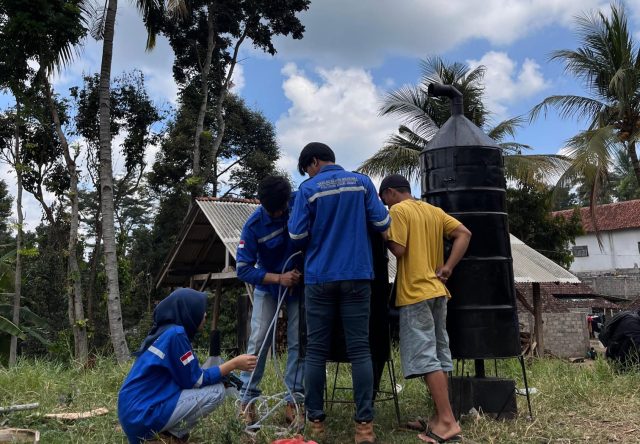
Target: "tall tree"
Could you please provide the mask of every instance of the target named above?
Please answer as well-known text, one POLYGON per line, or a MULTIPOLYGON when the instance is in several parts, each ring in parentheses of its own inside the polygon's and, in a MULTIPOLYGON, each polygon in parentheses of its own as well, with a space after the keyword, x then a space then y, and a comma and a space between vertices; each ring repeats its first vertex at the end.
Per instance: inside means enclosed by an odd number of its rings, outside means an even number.
POLYGON ((559 185, 569 183, 577 177, 583 177, 590 190, 590 198, 593 214, 601 188, 608 182, 617 147, 622 147, 633 169, 636 181, 640 186, 640 164, 637 153, 637 143, 640 137, 640 57, 638 44, 634 40, 628 26, 628 17, 623 3, 615 2, 610 5, 610 13, 595 11, 583 14, 575 19, 581 46, 574 50, 559 50, 552 53, 551 60, 558 60, 564 63, 566 73, 574 76, 583 83, 589 95, 556 95, 548 97, 532 109, 530 116, 535 120, 542 112, 545 116, 549 108, 555 108, 563 118, 571 117, 587 121, 588 127, 567 141, 567 156, 571 158, 571 164, 560 180, 559 185))
POLYGON ((482 66, 472 69, 462 63, 448 63, 438 57, 433 57, 422 62, 422 77, 420 83, 414 86, 405 86, 385 94, 379 114, 398 116, 402 122, 397 134, 392 135, 381 149, 359 167, 360 171, 373 176, 383 176, 396 173, 404 175, 417 182, 420 174, 419 155, 439 129, 451 117, 449 98, 439 97, 430 97, 427 90, 430 83, 436 83, 455 86, 463 95, 463 111, 465 116, 482 129, 503 148, 505 156, 505 173, 510 178, 532 183, 538 182, 544 177, 558 171, 565 162, 562 156, 550 155, 523 155, 522 152, 531 149, 530 146, 505 140, 509 137, 514 137, 517 129, 524 123, 524 118, 517 117, 506 120, 493 127, 487 126, 490 115, 483 102, 483 80, 486 69, 482 66))
MULTIPOLYGON (((63 130, 59 110, 59 104, 55 101, 49 78, 54 69, 64 66, 72 59, 74 49, 86 34, 82 17, 84 1, 80 0, 39 0, 28 2, 16 0, 5 0, 3 3, 6 20, 3 27, 2 44, 4 48, 18 47, 22 51, 19 55, 12 51, 11 55, 18 58, 7 61, 23 67, 19 71, 28 71, 28 62, 35 62, 40 66, 29 88, 32 90, 30 108, 37 110, 39 97, 38 90, 44 91, 49 106, 50 118, 41 121, 45 135, 51 127, 55 130, 65 161, 71 188, 69 194, 71 213, 68 259, 69 318, 74 330, 76 356, 82 363, 86 362, 88 354, 88 347, 86 330, 83 325, 84 321, 80 276, 76 252, 78 219, 77 190, 78 181, 76 160, 71 154, 66 136, 63 130)), ((35 195, 40 200, 50 223, 54 223, 51 209, 45 203, 42 197, 42 182, 36 182, 38 186, 35 195)), ((51 153, 40 146, 33 154, 37 159, 43 153, 51 153)))
POLYGON ((197 0, 189 3, 189 7, 180 21, 169 19, 161 12, 147 16, 147 26, 167 36, 176 56, 174 64, 174 76, 183 91, 191 89, 190 95, 197 91, 198 108, 195 117, 190 185, 192 197, 202 194, 204 183, 213 183, 212 195, 218 194, 216 168, 226 128, 224 108, 231 87, 240 49, 245 40, 251 41, 255 47, 272 55, 277 52, 272 39, 278 35, 291 36, 295 39, 301 39, 305 28, 295 14, 308 9, 309 0, 197 0))
MULTIPOLYGON (((180 227, 176 222, 183 219, 190 205, 190 187, 187 181, 191 175, 191 164, 190 151, 183 148, 191 144, 198 103, 195 99, 193 102, 182 103, 173 120, 168 123, 166 132, 161 141, 160 148, 148 177, 150 188, 159 204, 154 218, 153 231, 153 241, 156 246, 154 250, 152 273, 157 272, 180 227)), ((242 99, 232 94, 226 99, 224 112, 227 122, 225 136, 220 149, 220 160, 217 175, 222 194, 256 198, 255 184, 265 176, 276 172, 275 163, 279 156, 279 151, 273 126, 259 111, 249 109, 242 99)), ((204 189, 212 189, 213 177, 203 184, 204 189)))
MULTIPOLYGON (((20 320, 20 310, 22 282, 22 265, 23 217, 22 207, 23 185, 22 175, 20 123, 20 102, 17 95, 13 124, 14 132, 11 138, 5 138, 0 145, 0 154, 5 162, 12 166, 17 180, 16 203, 17 222, 16 227, 16 252, 14 278, 14 291, 12 317, 11 321, 15 326, 19 328, 20 320)), ((18 336, 14 334, 11 336, 9 360, 9 366, 15 365, 17 358, 17 342, 18 336)))
POLYGON ((0 179, 0 256, 4 250, 5 251, 9 244, 10 240, 10 218, 12 214, 12 209, 13 199, 9 192, 7 183, 4 180, 0 179))
MULTIPOLYGON (((118 254, 123 251, 122 241, 126 240, 127 226, 131 218, 125 213, 144 203, 144 199, 140 199, 140 186, 146 166, 145 155, 147 148, 157 141, 158 135, 152 131, 152 125, 161 120, 162 116, 149 97, 145 88, 144 76, 141 71, 135 70, 114 78, 110 90, 110 132, 112 139, 120 134, 124 140, 118 148, 122 153, 124 158, 124 174, 116 178, 113 183, 114 197, 114 233, 119 232, 116 236, 116 247, 118 254)), ((89 176, 97 191, 88 194, 100 202, 99 163, 95 160, 99 157, 100 147, 99 90, 100 80, 99 75, 85 76, 83 86, 71 88, 71 94, 76 111, 75 118, 76 135, 81 136, 87 145, 88 170, 89 176)), ((96 206, 91 203, 91 199, 84 199, 85 210, 91 212, 89 231, 94 239, 93 250, 91 257, 87 296, 88 316, 92 323, 94 319, 95 287, 101 247, 102 232, 101 205, 96 206)), ((145 214, 144 210, 138 212, 145 214)))
MULTIPOLYGON (((103 42, 99 88, 100 187, 102 222, 102 234, 104 246, 105 267, 107 278, 107 296, 110 334, 117 361, 121 363, 129 359, 129 353, 122 322, 122 311, 120 296, 114 215, 114 193, 111 140, 111 127, 110 90, 113 47, 118 0, 106 0, 104 10, 99 13, 98 25, 92 33, 95 37, 102 38, 103 42)), ((135 3, 145 19, 150 16, 165 4, 156 0, 136 0, 135 3)), ((168 0, 170 9, 183 8, 185 3, 180 0, 168 0)), ((147 42, 147 48, 152 48, 154 41, 153 34, 151 30, 147 42)))

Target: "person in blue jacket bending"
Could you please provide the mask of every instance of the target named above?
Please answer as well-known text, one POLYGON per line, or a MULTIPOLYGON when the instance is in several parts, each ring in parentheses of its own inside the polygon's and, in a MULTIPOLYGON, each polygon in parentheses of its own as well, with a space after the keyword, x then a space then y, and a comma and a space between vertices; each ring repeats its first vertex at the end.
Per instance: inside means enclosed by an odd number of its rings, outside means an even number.
MULTIPOLYGON (((249 218, 243 228, 237 252, 237 274, 239 279, 255 286, 248 353, 258 355, 264 341, 268 341, 263 350, 254 373, 242 372, 240 379, 244 382, 241 391, 241 417, 248 425, 256 422, 255 404, 251 401, 262 394, 258 386, 263 375, 267 353, 271 344, 271 337, 267 337, 267 330, 276 312, 279 293, 285 288, 289 288, 286 296, 287 318, 287 364, 285 374, 285 382, 292 393, 304 393, 303 378, 304 363, 299 354, 299 316, 301 291, 296 286, 301 279, 301 273, 295 268, 298 263, 299 255, 287 261, 295 251, 289 238, 287 228, 290 201, 292 196, 291 187, 287 179, 279 176, 267 176, 258 185, 258 197, 261 204, 249 218)), ((304 424, 303 417, 296 415, 298 411, 291 396, 287 394, 286 399, 285 419, 289 423, 296 421, 297 425, 304 424)))
POLYGON ((304 281, 307 330, 307 346, 305 362, 305 406, 312 434, 321 437, 324 433, 323 393, 326 375, 325 371, 334 320, 338 317, 342 319, 348 357, 352 366, 352 377, 356 407, 354 419, 356 423, 355 443, 360 444, 376 442, 373 430, 373 375, 369 341, 370 281, 374 278, 372 255, 368 228, 384 233, 390 225, 389 215, 369 177, 358 173, 348 172, 336 164, 334 152, 324 143, 313 142, 306 145, 299 156, 298 169, 301 174, 307 174, 311 177, 300 185, 288 224, 289 234, 296 247, 305 249, 304 281))
POLYGON ((157 434, 163 434, 180 442, 186 442, 189 432, 200 418, 212 412, 223 401, 225 394, 222 378, 235 369, 252 371, 256 364, 256 357, 251 355, 240 355, 220 365, 205 369, 200 366, 191 344, 196 333, 204 327, 207 301, 206 294, 188 288, 181 288, 173 292, 158 304, 153 313, 153 326, 137 353, 137 358, 120 390, 118 398, 118 416, 123 429, 130 443, 135 444, 151 439, 157 434))

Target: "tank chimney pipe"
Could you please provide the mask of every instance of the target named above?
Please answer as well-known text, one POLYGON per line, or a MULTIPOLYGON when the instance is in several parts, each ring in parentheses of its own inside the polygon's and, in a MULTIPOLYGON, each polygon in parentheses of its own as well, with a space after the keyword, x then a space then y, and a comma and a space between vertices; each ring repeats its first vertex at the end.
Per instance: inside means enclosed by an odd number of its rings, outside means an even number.
POLYGON ((428 96, 440 97, 444 96, 450 98, 451 102, 451 111, 452 115, 459 115, 463 114, 463 97, 461 93, 454 86, 450 85, 444 85, 435 83, 431 83, 428 87, 428 96))

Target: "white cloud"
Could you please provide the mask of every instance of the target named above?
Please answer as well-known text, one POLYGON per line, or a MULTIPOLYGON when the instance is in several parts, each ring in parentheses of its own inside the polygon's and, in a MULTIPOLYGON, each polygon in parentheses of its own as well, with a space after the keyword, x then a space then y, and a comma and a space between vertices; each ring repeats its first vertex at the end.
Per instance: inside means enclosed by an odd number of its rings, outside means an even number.
POLYGON ((575 15, 603 4, 602 0, 488 0, 482 1, 456 0, 434 0, 430 1, 410 0, 395 1, 381 0, 355 1, 323 0, 312 3, 308 11, 300 15, 306 30, 303 40, 278 39, 277 46, 280 55, 289 61, 297 57, 308 58, 324 66, 372 66, 378 64, 389 54, 422 57, 444 53, 462 42, 472 39, 484 39, 495 45, 507 45, 545 26, 553 24, 571 25, 575 15))
POLYGON ((347 69, 335 68, 330 70, 318 69, 319 82, 314 81, 294 64, 290 63, 281 70, 285 78, 283 85, 284 94, 291 102, 290 108, 276 123, 277 132, 283 155, 279 162, 280 167, 292 173, 292 177, 299 178, 296 168, 299 152, 308 142, 320 141, 330 145, 336 154, 337 162, 347 169, 355 169, 382 146, 384 142, 397 127, 397 123, 391 119, 378 116, 378 111, 381 92, 373 82, 370 74, 362 69, 347 69))
POLYGON ((240 63, 237 63, 234 69, 232 80, 232 86, 231 90, 236 94, 240 94, 245 85, 244 68, 240 63))
MULTIPOLYGON (((33 231, 40 224, 43 213, 40 203, 30 194, 23 190, 22 199, 23 216, 24 220, 23 227, 23 231, 33 231)), ((13 168, 5 163, 0 163, 0 176, 7 184, 8 190, 13 199, 11 220, 12 224, 17 222, 17 205, 16 201, 17 195, 17 180, 13 168)), ((51 204, 55 199, 53 194, 43 189, 44 199, 47 204, 51 204)))
MULTIPOLYGON (((132 2, 119 2, 117 14, 111 74, 112 80, 123 72, 138 69, 142 71, 145 76, 145 81, 150 95, 155 101, 175 104, 177 99, 177 87, 173 79, 172 70, 174 55, 166 37, 160 36, 156 37, 156 47, 150 51, 146 50, 147 33, 140 15, 137 9, 132 2)), ((64 94, 66 88, 81 85, 81 78, 82 74, 91 75, 100 71, 103 41, 95 41, 92 37, 87 37, 76 58, 66 69, 54 77, 54 84, 59 92, 64 94)))
POLYGON ((526 58, 520 67, 504 52, 489 51, 478 60, 468 60, 467 62, 472 69, 482 65, 486 67, 486 71, 484 79, 485 93, 485 104, 498 120, 510 117, 507 112, 508 106, 515 102, 534 95, 548 87, 550 83, 544 79, 539 65, 533 60, 526 58))

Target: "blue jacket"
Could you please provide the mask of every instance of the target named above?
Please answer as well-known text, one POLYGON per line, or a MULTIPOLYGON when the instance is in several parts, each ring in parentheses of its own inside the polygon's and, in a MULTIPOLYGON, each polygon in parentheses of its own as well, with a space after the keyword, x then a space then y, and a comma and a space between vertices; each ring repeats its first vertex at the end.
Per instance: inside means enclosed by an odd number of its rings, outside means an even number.
POLYGON ((182 390, 202 387, 220 382, 222 377, 219 367, 201 368, 184 328, 177 325, 166 330, 135 361, 119 393, 118 400, 118 414, 123 430, 132 444, 150 438, 167 424, 176 406, 182 390))
MULTIPOLYGON (((287 226, 288 210, 281 218, 272 218, 263 207, 259 206, 246 222, 243 228, 236 256, 236 266, 238 278, 243 281, 253 285, 259 290, 266 291, 277 297, 280 286, 276 284, 268 285, 262 284, 266 273, 282 273, 283 267, 287 259, 295 252, 293 244, 289 238, 287 226)), ((299 257, 290 261, 285 271, 289 271, 295 267, 302 271, 301 261, 299 257)), ((291 196, 293 202, 296 193, 291 196)))
POLYGON ((379 198, 376 190, 369 177, 358 173, 348 172, 338 165, 325 165, 316 176, 305 181, 300 186, 288 224, 289 234, 297 248, 306 248, 304 278, 305 284, 311 284, 347 280, 369 280, 374 279, 371 248, 368 232, 369 227, 381 232, 386 230, 390 224, 388 211, 379 198))

